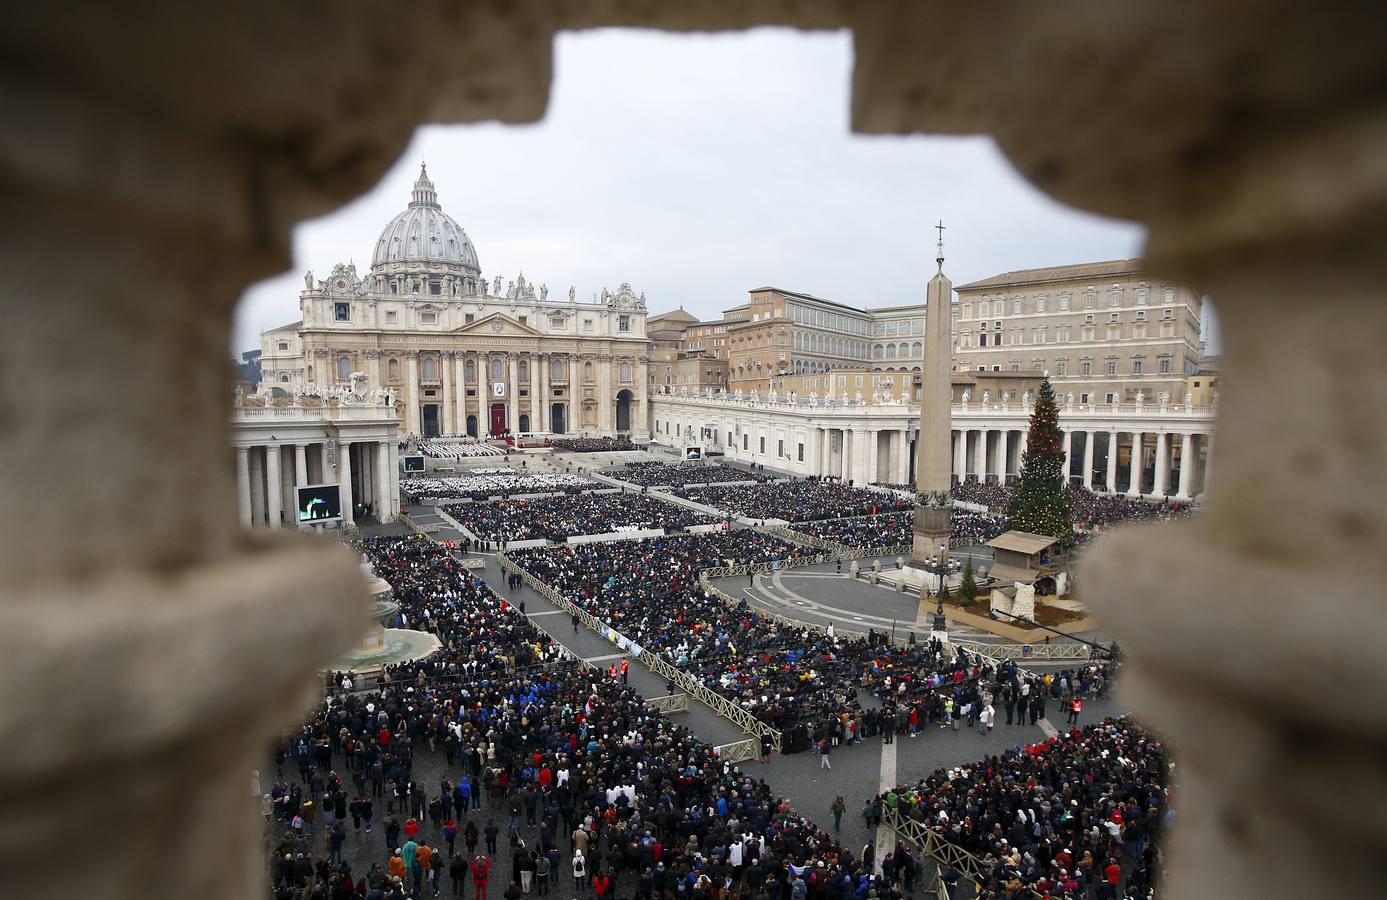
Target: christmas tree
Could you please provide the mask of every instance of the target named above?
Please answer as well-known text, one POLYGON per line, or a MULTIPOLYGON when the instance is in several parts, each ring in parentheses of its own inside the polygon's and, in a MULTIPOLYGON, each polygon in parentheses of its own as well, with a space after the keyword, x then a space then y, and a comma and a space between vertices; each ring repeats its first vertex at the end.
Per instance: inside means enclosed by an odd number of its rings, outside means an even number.
POLYGON ((1047 377, 1041 384, 1031 418, 1028 442, 1023 456, 1020 477, 1007 511, 1012 528, 1030 533, 1055 537, 1067 541, 1072 539, 1072 503, 1066 488, 1062 434, 1058 426, 1058 412, 1052 387, 1047 377))
POLYGON ((974 573, 971 556, 966 562, 959 590, 963 606, 971 606, 978 596, 978 589, 974 573))

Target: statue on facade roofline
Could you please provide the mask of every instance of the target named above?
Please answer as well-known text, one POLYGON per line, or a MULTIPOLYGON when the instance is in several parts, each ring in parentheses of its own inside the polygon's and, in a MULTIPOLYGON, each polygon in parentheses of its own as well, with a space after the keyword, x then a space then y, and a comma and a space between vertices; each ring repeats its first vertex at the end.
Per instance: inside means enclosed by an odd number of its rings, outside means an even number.
POLYGON ((571 285, 568 294, 568 300, 571 304, 576 302, 576 288, 571 285))
POLYGON ((981 401, 984 406, 988 405, 990 401, 990 392, 988 389, 984 389, 982 396, 982 401, 981 401))
POLYGON ((234 387, 233 408, 239 408, 242 406, 244 398, 244 389, 239 383, 234 387))
POLYGON ((1029 390, 1025 390, 1023 393, 1022 400, 1023 407, 1029 407, 1031 402, 1031 394, 1029 390))
POLYGON ((541 300, 547 300, 548 289, 546 284, 541 284, 539 294, 541 300))
POLYGON ((501 296, 501 275, 496 275, 493 283, 492 294, 494 296, 501 296))
POLYGON ((965 388, 962 393, 961 400, 962 405, 966 407, 970 401, 971 397, 971 390, 965 388))
POLYGON ((1170 398, 1170 393, 1167 391, 1162 391, 1159 395, 1159 406, 1164 409, 1168 405, 1170 398))
POLYGON ((308 270, 305 274, 304 279, 306 288, 311 291, 314 287, 314 278, 312 270, 308 270))

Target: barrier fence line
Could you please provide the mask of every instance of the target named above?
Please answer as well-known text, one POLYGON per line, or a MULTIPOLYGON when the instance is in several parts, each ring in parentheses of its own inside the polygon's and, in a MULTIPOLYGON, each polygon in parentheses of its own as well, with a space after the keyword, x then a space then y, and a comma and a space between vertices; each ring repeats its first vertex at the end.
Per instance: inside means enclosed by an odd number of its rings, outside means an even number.
MULTIPOLYGON (((882 811, 882 821, 901 838, 920 848, 922 852, 932 860, 940 871, 949 866, 973 880, 976 886, 982 884, 991 872, 979 857, 945 840, 923 823, 913 819, 901 816, 899 811, 887 808, 882 811)), ((941 874, 938 879, 939 895, 947 900, 948 895, 941 874)), ((1041 898, 1041 894, 1032 889, 1027 889, 1024 894, 1031 898, 1041 898)))
POLYGON ((689 696, 681 693, 644 699, 644 707, 665 713, 688 712, 689 696))
MULTIPOLYGON (((756 719, 753 715, 649 650, 642 648, 635 658, 657 674, 676 684, 687 694, 705 704, 743 731, 759 739, 763 735, 768 735, 775 750, 781 750, 783 743, 782 732, 756 719)), ((595 633, 608 638, 609 627, 561 595, 550 586, 516 563, 503 551, 496 555, 501 569, 520 575, 524 583, 561 609, 579 617, 580 622, 595 633)))
POLYGON ((955 641, 955 645, 976 653, 998 659, 1055 660, 1083 660, 1099 659, 1097 650, 1085 644, 1073 643, 1000 644, 987 642, 955 641))
POLYGON ((758 739, 753 738, 746 740, 715 746, 714 751, 723 762, 733 763, 759 759, 760 748, 758 739))

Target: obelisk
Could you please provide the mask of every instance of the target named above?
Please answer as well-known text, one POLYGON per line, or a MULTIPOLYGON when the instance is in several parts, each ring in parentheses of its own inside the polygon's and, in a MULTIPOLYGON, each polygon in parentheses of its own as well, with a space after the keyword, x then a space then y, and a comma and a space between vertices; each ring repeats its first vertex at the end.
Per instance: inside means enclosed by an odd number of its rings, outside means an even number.
MULTIPOLYGON (((933 559, 938 562, 946 561, 951 534, 951 405, 952 401, 951 360, 952 353, 951 330, 952 284, 942 271, 943 258, 942 221, 938 226, 937 271, 928 283, 919 430, 917 438, 916 499, 913 526, 912 564, 918 568, 933 559)), ((943 632, 945 624, 937 613, 932 631, 943 632)), ((921 588, 923 614, 925 589, 921 588)))

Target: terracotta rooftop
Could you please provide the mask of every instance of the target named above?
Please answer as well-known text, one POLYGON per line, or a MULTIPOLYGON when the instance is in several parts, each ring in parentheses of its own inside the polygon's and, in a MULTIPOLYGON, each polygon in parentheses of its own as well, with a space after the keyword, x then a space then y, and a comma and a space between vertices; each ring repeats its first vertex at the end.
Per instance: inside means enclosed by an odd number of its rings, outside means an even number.
POLYGON ((1139 272, 1141 259, 1127 259, 1111 261, 1013 271, 955 287, 957 291, 1016 285, 1135 274, 1139 272))

